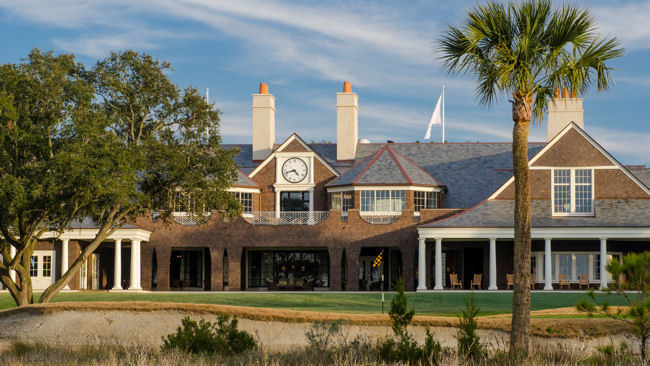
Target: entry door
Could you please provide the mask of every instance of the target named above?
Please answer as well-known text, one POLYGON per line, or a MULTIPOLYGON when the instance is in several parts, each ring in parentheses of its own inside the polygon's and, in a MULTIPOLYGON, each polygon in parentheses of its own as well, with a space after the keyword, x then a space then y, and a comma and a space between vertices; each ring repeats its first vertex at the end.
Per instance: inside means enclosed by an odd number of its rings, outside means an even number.
POLYGON ((45 289, 54 282, 54 257, 55 259, 54 251, 34 251, 30 259, 30 277, 31 275, 33 289, 40 290, 45 289))

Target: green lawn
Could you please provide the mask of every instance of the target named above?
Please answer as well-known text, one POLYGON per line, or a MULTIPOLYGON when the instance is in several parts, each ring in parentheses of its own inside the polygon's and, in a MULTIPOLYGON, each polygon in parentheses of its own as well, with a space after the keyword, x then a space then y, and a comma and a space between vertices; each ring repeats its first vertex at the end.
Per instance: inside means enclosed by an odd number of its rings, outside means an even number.
MULTIPOLYGON (((361 313, 381 313, 381 293, 329 293, 325 292, 299 293, 257 293, 253 292, 231 293, 226 292, 186 293, 119 293, 97 292, 77 292, 75 293, 60 293, 54 298, 54 302, 133 301, 142 301, 196 303, 233 305, 328 312, 361 313)), ((457 292, 446 292, 442 293, 409 293, 411 303, 415 306, 416 315, 456 315, 464 306, 463 300, 470 294, 457 292)), ((585 293, 575 292, 563 292, 543 293, 532 293, 532 310, 574 306, 578 300, 585 297, 585 293)), ((512 293, 490 293, 483 292, 474 294, 482 315, 507 313, 511 311, 512 293)), ((9 293, 0 293, 0 309, 12 308, 14 305, 9 293)), ((610 295, 610 304, 615 305, 624 305, 622 299, 610 295)), ((386 293, 386 311, 389 307, 392 293, 386 293)))

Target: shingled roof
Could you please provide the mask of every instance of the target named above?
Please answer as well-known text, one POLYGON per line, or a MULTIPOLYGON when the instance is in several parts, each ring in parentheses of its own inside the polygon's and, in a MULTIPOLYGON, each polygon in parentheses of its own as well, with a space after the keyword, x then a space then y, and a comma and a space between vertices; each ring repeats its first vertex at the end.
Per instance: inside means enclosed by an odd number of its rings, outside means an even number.
POLYGON ((421 168, 398 152, 393 150, 390 144, 385 144, 382 148, 369 157, 363 160, 351 168, 339 177, 327 185, 329 187, 334 187, 354 185, 406 185, 429 186, 441 186, 442 184, 421 168))
MULTIPOLYGON (((649 225, 648 218, 650 214, 650 199, 599 199, 594 201, 595 215, 587 217, 552 217, 551 200, 531 200, 531 226, 539 228, 546 227, 645 227, 649 225)), ((473 208, 446 219, 419 226, 423 228, 454 228, 458 227, 475 228, 487 227, 506 228, 512 228, 514 215, 514 200, 488 200, 473 208)))
POLYGON ((259 188, 259 185, 239 169, 237 169, 237 179, 233 184, 234 187, 250 187, 259 188))

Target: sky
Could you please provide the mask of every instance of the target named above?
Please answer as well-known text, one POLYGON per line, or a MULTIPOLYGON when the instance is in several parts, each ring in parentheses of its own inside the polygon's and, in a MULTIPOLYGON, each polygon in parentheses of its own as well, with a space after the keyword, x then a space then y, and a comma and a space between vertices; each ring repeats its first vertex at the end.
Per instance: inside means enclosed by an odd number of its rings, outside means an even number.
MULTIPOLYGON (((427 124, 441 91, 445 84, 446 140, 453 142, 495 142, 511 141, 510 105, 505 97, 488 107, 479 104, 474 96, 475 83, 470 76, 450 75, 442 69, 434 45, 450 24, 459 26, 467 9, 475 5, 476 1, 316 1, 200 0, 28 1, 0 0, 0 63, 18 63, 34 48, 77 55, 78 60, 90 66, 113 51, 132 49, 172 63, 173 71, 168 76, 181 88, 192 86, 204 92, 208 87, 210 100, 222 111, 221 130, 224 143, 251 143, 252 94, 257 93, 260 82, 266 82, 276 99, 276 142, 280 143, 295 131, 307 141, 336 141, 336 92, 341 92, 343 80, 348 80, 359 97, 359 137, 375 142, 407 142, 422 141, 427 124)), ((608 91, 584 95, 585 130, 623 164, 650 164, 650 1, 626 1, 574 0, 572 4, 589 8, 596 19, 603 37, 617 36, 625 49, 625 56, 612 62, 616 85, 608 91)), ((531 128, 530 141, 545 141, 547 123, 531 128)), ((440 142, 440 127, 433 127, 432 140, 440 142)))

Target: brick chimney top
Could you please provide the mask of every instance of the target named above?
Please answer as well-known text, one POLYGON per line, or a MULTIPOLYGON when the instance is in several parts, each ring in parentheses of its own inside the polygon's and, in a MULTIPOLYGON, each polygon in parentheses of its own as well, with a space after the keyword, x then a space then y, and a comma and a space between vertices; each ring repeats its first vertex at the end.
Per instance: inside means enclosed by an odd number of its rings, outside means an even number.
POLYGON ((260 83, 259 92, 259 94, 268 94, 268 85, 265 83, 260 83))
POLYGON ((351 93, 351 85, 349 81, 344 81, 343 86, 343 93, 351 93))
POLYGON ((569 93, 567 88, 566 87, 562 89, 563 98, 569 98, 569 93))

